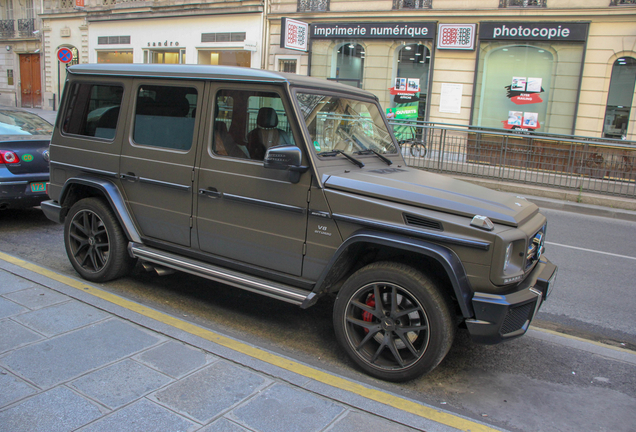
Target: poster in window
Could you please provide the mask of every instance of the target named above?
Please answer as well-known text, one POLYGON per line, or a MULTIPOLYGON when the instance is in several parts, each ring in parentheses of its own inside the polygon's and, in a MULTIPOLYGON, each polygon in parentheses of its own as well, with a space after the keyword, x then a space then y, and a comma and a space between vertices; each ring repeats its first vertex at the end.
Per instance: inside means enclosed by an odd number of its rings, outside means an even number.
POLYGON ((538 93, 542 91, 542 78, 536 78, 528 77, 526 85, 526 90, 527 92, 531 92, 538 93))
POLYGON ((461 105, 463 88, 463 84, 446 83, 442 83, 441 93, 440 100, 439 112, 459 114, 461 111, 461 105))
POLYGON ((519 111, 509 111, 508 121, 508 125, 513 126, 520 126, 522 125, 522 121, 523 113, 519 111))
POLYGON ((513 77, 512 79, 511 90, 514 91, 526 91, 526 78, 524 77, 513 77))
POLYGON ((420 79, 410 78, 408 78, 407 83, 407 90, 413 92, 419 92, 420 90, 419 86, 420 84, 420 79))
POLYGON ((523 119, 523 126, 530 128, 536 128, 538 125, 538 113, 528 112, 524 112, 523 119))

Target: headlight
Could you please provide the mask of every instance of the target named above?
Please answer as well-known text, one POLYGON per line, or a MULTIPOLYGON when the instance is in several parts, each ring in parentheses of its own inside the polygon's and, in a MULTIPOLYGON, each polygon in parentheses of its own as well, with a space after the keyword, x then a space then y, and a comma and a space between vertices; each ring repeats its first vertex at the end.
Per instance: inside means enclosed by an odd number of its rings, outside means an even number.
POLYGON ((509 244, 506 249, 504 262, 503 269, 504 273, 506 271, 508 266, 509 266, 512 254, 513 247, 513 243, 509 243, 509 244))

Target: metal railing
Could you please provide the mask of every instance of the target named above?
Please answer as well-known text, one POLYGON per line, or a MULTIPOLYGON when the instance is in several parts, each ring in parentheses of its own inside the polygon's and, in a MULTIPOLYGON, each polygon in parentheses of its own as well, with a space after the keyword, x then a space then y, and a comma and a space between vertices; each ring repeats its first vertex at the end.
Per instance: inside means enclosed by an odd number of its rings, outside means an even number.
POLYGON ((393 9, 432 9, 432 0, 393 0, 393 9))
POLYGON ((499 6, 500 8, 513 7, 540 7, 544 8, 547 7, 547 0, 500 0, 499 6))
POLYGON ((636 142, 618 140, 534 133, 514 133, 493 129, 441 124, 392 122, 395 133, 401 143, 402 152, 408 165, 432 171, 579 191, 636 198, 636 142))

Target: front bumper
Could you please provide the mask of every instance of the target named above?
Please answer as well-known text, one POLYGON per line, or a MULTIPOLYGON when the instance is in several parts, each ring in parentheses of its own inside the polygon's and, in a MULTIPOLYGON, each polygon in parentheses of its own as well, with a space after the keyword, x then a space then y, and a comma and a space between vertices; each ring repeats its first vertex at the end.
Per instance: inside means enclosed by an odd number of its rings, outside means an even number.
POLYGON ((521 283, 515 292, 504 295, 499 295, 483 293, 475 293, 472 301, 475 314, 475 318, 466 320, 466 324, 473 341, 486 344, 495 344, 525 334, 532 320, 538 311, 541 305, 548 297, 555 281, 558 268, 543 256, 528 277, 521 283))
POLYGON ((62 209, 60 205, 55 201, 51 200, 46 200, 48 201, 43 201, 40 205, 42 210, 47 218, 54 222, 59 223, 63 223, 64 221, 62 217, 62 209))

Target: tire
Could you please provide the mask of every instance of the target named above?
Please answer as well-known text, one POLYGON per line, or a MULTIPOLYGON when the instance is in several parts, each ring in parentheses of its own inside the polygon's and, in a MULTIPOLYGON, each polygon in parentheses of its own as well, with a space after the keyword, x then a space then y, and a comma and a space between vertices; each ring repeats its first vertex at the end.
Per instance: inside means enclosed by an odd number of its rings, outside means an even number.
POLYGON ((427 152, 427 150, 425 146, 421 144, 417 143, 415 143, 411 145, 410 150, 411 156, 416 157, 425 157, 427 152))
POLYGON ((443 360, 452 345, 454 334, 454 327, 449 305, 444 296, 428 277, 408 265, 390 262, 378 262, 366 266, 356 272, 347 280, 338 294, 334 306, 334 324, 337 340, 354 362, 369 375, 384 380, 396 382, 408 381, 431 371, 443 360))
POLYGON ((127 239, 118 221, 109 206, 102 200, 98 198, 85 198, 74 204, 65 219, 64 230, 65 247, 69 260, 77 272, 85 279, 95 282, 106 282, 123 276, 130 272, 137 261, 129 255, 127 249, 127 239))

